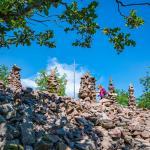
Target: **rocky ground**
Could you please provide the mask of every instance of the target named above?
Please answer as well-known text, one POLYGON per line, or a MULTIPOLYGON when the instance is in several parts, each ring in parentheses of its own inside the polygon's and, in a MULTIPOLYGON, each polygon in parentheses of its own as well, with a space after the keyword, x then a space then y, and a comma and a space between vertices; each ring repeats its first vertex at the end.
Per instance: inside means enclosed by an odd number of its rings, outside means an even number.
POLYGON ((58 97, 57 95, 46 92, 33 91, 30 88, 23 90, 23 92, 16 96, 14 93, 9 90, 0 93, 0 150, 6 149, 7 150, 78 150, 150 150, 150 110, 138 110, 140 109, 133 110, 126 108, 124 108, 110 100, 106 99, 101 100, 99 103, 89 103, 82 100, 77 100, 75 101, 68 97, 58 97))

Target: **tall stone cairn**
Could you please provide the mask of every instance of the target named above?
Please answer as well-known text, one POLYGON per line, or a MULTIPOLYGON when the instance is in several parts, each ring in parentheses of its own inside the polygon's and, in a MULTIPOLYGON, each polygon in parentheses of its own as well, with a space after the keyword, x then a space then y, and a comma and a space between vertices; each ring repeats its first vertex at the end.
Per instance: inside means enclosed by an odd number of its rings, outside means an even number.
POLYGON ((128 104, 129 108, 134 109, 136 108, 136 99, 134 95, 134 89, 133 84, 130 84, 129 87, 128 91, 129 93, 129 97, 128 104))
POLYGON ((48 80, 48 88, 47 86, 48 92, 53 93, 54 93, 58 94, 59 88, 59 84, 56 78, 56 72, 54 68, 53 71, 52 69, 49 77, 48 80))
POLYGON ((8 85, 11 89, 12 90, 15 92, 21 92, 22 91, 22 87, 20 77, 20 73, 21 69, 17 66, 15 64, 12 68, 12 69, 8 78, 8 85))
POLYGON ((115 91, 115 87, 114 87, 112 78, 110 78, 109 83, 108 91, 108 95, 107 98, 111 100, 116 101, 116 99, 117 95, 115 91))
POLYGON ((95 83, 96 81, 94 77, 93 77, 88 73, 87 73, 85 74, 81 77, 81 79, 79 93, 79 98, 84 100, 86 101, 95 102, 96 100, 96 83, 95 83))

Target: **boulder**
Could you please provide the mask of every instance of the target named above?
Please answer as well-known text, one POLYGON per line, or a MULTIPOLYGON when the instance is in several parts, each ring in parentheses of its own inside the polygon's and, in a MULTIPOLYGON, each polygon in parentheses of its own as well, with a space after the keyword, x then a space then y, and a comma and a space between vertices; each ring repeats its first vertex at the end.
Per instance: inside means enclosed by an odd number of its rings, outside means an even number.
POLYGON ((21 140, 24 145, 31 145, 35 143, 35 132, 33 130, 33 123, 31 121, 27 120, 26 121, 22 123, 21 128, 21 140))
POLYGON ((117 138, 121 138, 121 130, 120 129, 116 127, 116 128, 113 129, 109 131, 109 134, 111 137, 116 139, 117 138))
POLYGON ((7 125, 7 129, 9 132, 7 134, 7 139, 12 140, 19 137, 20 135, 20 131, 15 127, 11 125, 7 125))

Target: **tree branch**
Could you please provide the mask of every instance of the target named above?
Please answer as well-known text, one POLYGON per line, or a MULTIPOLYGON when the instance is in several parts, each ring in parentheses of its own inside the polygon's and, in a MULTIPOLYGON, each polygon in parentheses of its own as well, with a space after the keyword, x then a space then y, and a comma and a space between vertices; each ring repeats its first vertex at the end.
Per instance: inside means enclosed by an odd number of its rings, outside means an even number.
POLYGON ((66 8, 67 10, 68 6, 67 3, 61 1, 60 4, 64 5, 66 8))
POLYGON ((124 7, 133 6, 145 6, 143 5, 148 6, 150 6, 150 3, 149 2, 137 3, 124 4, 122 1, 118 0, 116 0, 117 3, 124 7))
POLYGON ((46 22, 50 20, 39 20, 31 18, 27 18, 30 20, 40 23, 45 26, 48 27, 48 25, 43 22, 46 22))
MULTIPOLYGON (((29 20, 43 24, 44 26, 48 27, 48 23, 47 25, 46 22, 50 22, 54 23, 59 26, 59 27, 64 28, 63 26, 58 24, 58 21, 60 20, 48 20, 50 19, 43 20, 39 20, 32 18, 28 18, 29 20)), ((61 22, 62 22, 62 21, 61 20, 61 22)))
POLYGON ((59 15, 53 15, 45 16, 37 12, 35 14, 43 18, 47 18, 58 17, 59 19, 59 15))
POLYGON ((123 17, 127 17, 121 12, 120 8, 120 5, 121 4, 117 3, 117 6, 119 14, 123 17))

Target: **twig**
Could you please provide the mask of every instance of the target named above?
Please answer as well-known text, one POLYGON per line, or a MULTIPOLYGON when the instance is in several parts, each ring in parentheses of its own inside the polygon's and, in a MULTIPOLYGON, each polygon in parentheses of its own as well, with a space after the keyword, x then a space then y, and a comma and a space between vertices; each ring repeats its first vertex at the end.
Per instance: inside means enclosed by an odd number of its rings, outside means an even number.
POLYGON ((149 2, 137 3, 124 4, 122 1, 118 0, 115 1, 120 4, 120 5, 124 7, 133 6, 145 6, 143 5, 147 6, 150 6, 150 3, 149 2))

